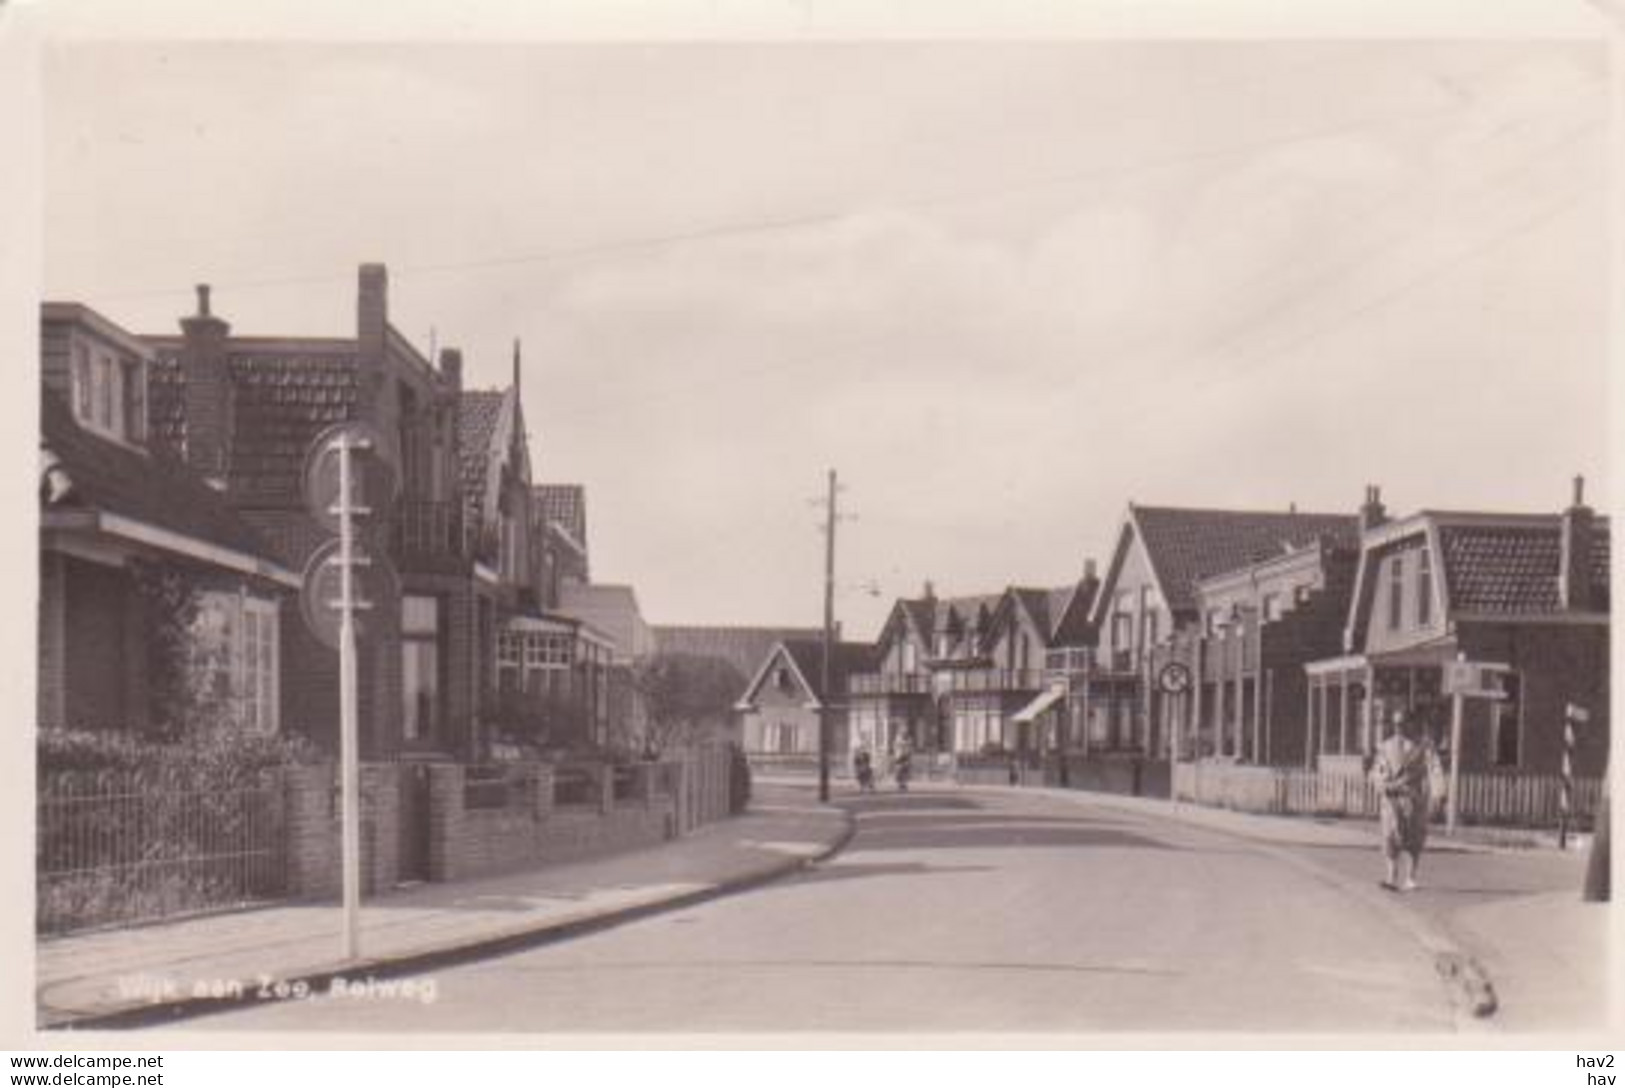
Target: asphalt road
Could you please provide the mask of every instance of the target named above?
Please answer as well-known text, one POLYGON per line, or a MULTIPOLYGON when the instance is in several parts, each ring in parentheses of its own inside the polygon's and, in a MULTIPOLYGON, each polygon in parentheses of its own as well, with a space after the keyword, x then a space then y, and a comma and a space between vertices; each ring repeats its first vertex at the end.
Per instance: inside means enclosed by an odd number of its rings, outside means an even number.
POLYGON ((1454 1024, 1449 997, 1421 946, 1392 916, 1281 854, 1230 836, 1144 814, 1040 797, 925 789, 846 800, 858 815, 858 833, 844 852, 811 870, 769 886, 557 944, 436 972, 405 996, 359 997, 253 1007, 205 1018, 193 1026, 207 1029, 390 1032, 1140 1032, 1145 1031, 1444 1032, 1454 1024))

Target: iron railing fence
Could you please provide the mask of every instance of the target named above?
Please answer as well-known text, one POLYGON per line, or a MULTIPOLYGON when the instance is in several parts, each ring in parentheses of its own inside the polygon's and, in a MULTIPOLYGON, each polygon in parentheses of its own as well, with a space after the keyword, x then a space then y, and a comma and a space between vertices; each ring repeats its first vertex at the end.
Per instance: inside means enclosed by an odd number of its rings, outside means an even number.
POLYGON ((248 788, 195 790, 141 788, 135 783, 109 783, 61 791, 44 784, 37 803, 36 868, 36 930, 43 934, 57 934, 90 927, 155 919, 178 914, 239 907, 282 897, 288 890, 284 792, 279 778, 272 776, 248 788))

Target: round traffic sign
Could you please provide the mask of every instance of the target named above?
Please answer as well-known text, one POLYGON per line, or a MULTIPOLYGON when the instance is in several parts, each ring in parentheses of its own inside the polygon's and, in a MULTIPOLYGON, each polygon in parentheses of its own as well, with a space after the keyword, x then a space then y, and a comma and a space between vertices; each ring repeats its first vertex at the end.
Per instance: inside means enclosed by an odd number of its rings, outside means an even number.
POLYGON ((350 446, 351 481, 350 494, 352 508, 359 513, 354 525, 363 529, 379 524, 395 501, 399 488, 399 478, 393 466, 383 454, 384 447, 376 428, 361 420, 332 425, 314 439, 306 453, 303 476, 304 499, 311 515, 326 531, 340 533, 339 513, 341 442, 350 446))
POLYGON ((1192 679, 1191 668, 1180 662, 1169 662, 1162 667, 1158 674, 1158 687, 1166 694, 1177 695, 1189 689, 1192 679))
MULTIPOLYGON (((341 541, 335 539, 322 544, 312 555, 306 565, 301 593, 301 608, 306 624, 319 641, 336 651, 340 647, 342 569, 339 559, 341 541)), ((357 643, 375 638, 391 626, 400 597, 399 580, 393 566, 385 556, 372 550, 357 547, 353 550, 361 560, 354 569, 353 593, 358 606, 354 614, 357 643)))

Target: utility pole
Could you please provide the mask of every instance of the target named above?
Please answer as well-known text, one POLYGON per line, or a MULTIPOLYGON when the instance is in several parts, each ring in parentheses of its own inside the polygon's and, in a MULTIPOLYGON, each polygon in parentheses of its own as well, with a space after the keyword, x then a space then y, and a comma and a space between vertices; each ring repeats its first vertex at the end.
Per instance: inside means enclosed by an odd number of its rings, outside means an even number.
POLYGON ((828 487, 826 504, 825 545, 824 621, 822 645, 821 690, 819 717, 819 801, 826 804, 830 798, 831 703, 833 696, 831 689, 832 660, 834 648, 834 596, 835 540, 837 518, 837 473, 832 468, 828 473, 828 487))

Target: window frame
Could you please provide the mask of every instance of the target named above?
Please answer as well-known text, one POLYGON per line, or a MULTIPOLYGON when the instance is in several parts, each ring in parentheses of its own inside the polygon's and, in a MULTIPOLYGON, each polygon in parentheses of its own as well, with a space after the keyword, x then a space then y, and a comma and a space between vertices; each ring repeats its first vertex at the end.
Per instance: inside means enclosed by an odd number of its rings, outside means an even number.
MULTIPOLYGON (((445 704, 444 599, 436 594, 408 593, 402 595, 400 607, 401 713, 401 737, 408 744, 435 743, 440 733, 445 719, 445 704), (421 677, 429 677, 431 682, 429 690, 431 713, 427 722, 422 721, 422 690, 413 688, 408 681, 408 661, 413 654, 420 655, 425 649, 430 650, 428 669, 423 668, 421 661, 411 672, 421 677), (427 602, 433 605, 432 617, 428 625, 409 620, 410 605, 415 602, 427 602)), ((499 673, 502 665, 499 635, 499 673)))
POLYGON ((241 731, 269 735, 280 733, 281 609, 278 600, 250 595, 247 591, 205 590, 198 595, 198 612, 192 628, 193 654, 206 654, 217 648, 224 654, 224 662, 193 659, 193 666, 211 673, 210 685, 223 683, 224 691, 219 693, 225 699, 231 726, 241 731), (209 630, 216 625, 213 617, 219 617, 218 631, 209 630), (207 644, 218 638, 216 647, 207 644))

